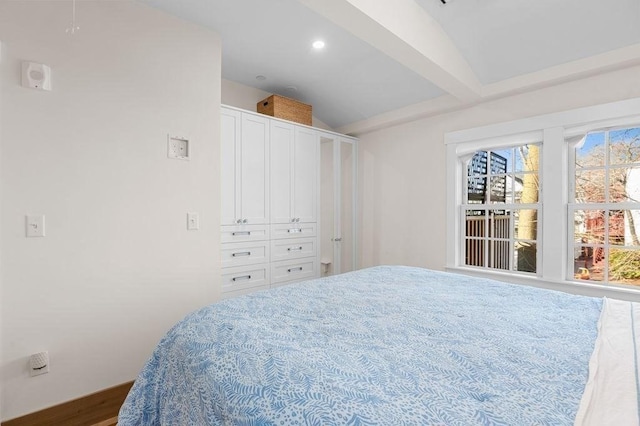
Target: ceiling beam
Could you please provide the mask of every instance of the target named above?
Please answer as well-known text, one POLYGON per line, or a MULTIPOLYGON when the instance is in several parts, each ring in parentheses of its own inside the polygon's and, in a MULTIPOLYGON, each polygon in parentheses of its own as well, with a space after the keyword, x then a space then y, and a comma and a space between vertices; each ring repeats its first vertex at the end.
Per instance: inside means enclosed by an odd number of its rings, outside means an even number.
POLYGON ((640 43, 598 54, 550 67, 542 70, 514 77, 483 86, 482 95, 484 99, 492 99, 539 89, 566 82, 633 66, 640 64, 640 43))
POLYGON ((474 102, 481 98, 482 87, 475 75, 452 41, 436 21, 419 5, 413 0, 395 0, 391 1, 369 0, 297 0, 309 8, 340 26, 428 80, 445 91, 464 102, 474 102))
POLYGON ((471 104, 462 102, 448 93, 437 98, 411 105, 395 110, 384 113, 334 129, 339 133, 355 136, 361 136, 366 133, 424 118, 455 111, 469 107, 471 104))

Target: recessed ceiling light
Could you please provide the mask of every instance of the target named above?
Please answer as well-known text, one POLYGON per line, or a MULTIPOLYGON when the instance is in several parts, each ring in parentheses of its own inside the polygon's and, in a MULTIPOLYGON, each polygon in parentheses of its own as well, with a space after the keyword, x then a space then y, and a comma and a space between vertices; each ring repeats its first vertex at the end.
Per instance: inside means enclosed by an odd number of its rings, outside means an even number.
POLYGON ((317 40, 313 42, 312 46, 316 49, 321 49, 325 47, 325 45, 324 41, 320 40, 317 40))
POLYGON ((262 75, 257 75, 255 78, 257 79, 255 80, 262 81, 266 80, 266 77, 262 75))

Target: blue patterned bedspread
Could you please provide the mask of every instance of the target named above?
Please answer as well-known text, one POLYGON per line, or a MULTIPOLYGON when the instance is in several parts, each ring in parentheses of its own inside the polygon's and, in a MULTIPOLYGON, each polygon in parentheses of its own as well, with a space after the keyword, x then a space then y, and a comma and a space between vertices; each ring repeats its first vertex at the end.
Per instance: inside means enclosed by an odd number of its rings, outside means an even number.
POLYGON ((602 300, 410 267, 381 266, 323 279, 303 282, 220 302, 190 314, 165 335, 135 382, 120 412, 118 425, 437 425, 572 425, 588 375, 588 364, 596 336, 602 300))

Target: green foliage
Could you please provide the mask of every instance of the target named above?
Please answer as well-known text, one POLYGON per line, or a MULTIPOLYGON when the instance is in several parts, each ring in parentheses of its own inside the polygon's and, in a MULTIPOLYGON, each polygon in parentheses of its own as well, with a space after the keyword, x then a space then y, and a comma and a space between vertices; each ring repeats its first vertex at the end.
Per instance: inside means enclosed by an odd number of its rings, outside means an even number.
POLYGON ((610 280, 623 280, 640 279, 640 251, 622 250, 611 250, 610 257, 610 280))

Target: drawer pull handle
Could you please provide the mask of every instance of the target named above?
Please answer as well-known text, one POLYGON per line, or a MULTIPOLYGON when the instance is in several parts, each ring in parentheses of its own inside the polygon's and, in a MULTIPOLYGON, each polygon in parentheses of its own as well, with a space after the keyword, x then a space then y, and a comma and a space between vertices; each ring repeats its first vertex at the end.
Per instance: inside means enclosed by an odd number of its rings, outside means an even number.
POLYGON ((298 267, 294 268, 289 268, 287 271, 290 273, 294 271, 302 271, 303 269, 303 267, 298 267))
POLYGON ((232 281, 245 280, 249 280, 251 279, 251 275, 244 275, 246 276, 241 276, 232 278, 232 281))
POLYGON ((288 233, 302 233, 302 229, 300 228, 290 228, 292 229, 288 229, 288 233))
POLYGON ((235 231, 237 232, 232 232, 232 236, 245 235, 249 236, 250 234, 251 236, 251 231, 235 231))
POLYGON ((290 247, 286 250, 291 251, 300 251, 304 248, 301 246, 297 247, 290 247))
POLYGON ((232 257, 245 256, 250 256, 251 254, 251 252, 249 251, 245 252, 240 252, 234 253, 233 252, 232 257))

